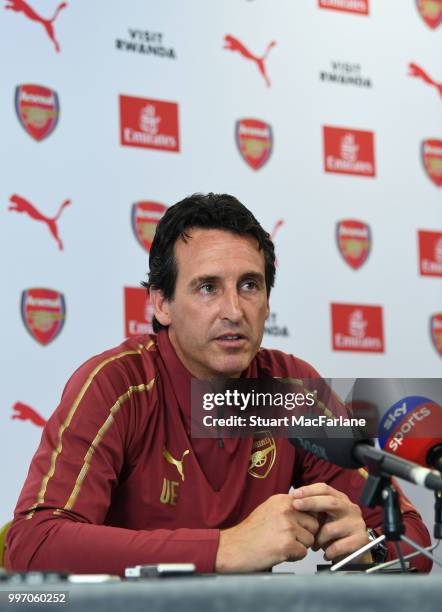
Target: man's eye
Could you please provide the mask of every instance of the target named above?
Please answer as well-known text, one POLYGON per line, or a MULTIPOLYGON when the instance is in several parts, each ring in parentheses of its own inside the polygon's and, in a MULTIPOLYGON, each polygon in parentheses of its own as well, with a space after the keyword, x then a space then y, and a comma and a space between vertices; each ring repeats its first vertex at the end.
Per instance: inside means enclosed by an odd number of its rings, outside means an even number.
POLYGON ((249 280, 251 281, 246 281, 243 285, 244 288, 248 291, 252 291, 258 289, 260 289, 259 288, 258 284, 254 281, 253 281, 249 280))
POLYGON ((209 294, 214 292, 215 290, 215 286, 211 283, 204 283, 204 284, 200 286, 200 290, 202 293, 209 294))

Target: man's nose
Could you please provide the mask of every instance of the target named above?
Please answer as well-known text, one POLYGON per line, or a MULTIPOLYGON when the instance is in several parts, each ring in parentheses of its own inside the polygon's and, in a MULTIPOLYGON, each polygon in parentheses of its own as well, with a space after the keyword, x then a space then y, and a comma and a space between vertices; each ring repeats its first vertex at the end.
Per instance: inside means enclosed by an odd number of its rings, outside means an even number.
POLYGON ((233 322, 239 322, 243 315, 240 299, 237 289, 226 289, 223 294, 222 299, 221 306, 221 310, 220 314, 222 319, 227 319, 233 322))

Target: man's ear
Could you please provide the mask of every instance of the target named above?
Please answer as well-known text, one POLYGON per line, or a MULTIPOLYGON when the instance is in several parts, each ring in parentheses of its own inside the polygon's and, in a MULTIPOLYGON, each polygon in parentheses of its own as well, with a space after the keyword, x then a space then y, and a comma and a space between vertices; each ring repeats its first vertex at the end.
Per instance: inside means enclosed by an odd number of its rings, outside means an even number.
POLYGON ((164 296, 162 290, 158 289, 150 288, 149 290, 150 300, 153 307, 155 317, 160 324, 164 326, 169 326, 171 323, 170 309, 169 306, 170 302, 164 296))
POLYGON ((269 300, 267 300, 267 304, 266 317, 265 316, 266 320, 269 318, 270 313, 270 309, 269 300))

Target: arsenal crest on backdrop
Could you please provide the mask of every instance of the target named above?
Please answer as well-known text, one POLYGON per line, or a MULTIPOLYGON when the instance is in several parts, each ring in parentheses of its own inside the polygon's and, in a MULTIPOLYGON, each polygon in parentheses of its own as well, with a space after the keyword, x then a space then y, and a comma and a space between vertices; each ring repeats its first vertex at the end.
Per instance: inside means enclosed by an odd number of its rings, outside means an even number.
POLYGON ((63 328, 65 322, 66 312, 65 298, 63 294, 55 290, 43 288, 31 288, 23 291, 21 301, 21 313, 23 322, 27 330, 36 341, 45 346, 54 340, 59 334, 63 328))
POLYGON ((421 16, 425 22, 430 28, 434 29, 438 27, 442 22, 442 4, 441 0, 416 0, 416 4, 419 12, 421 16))
POLYGON ((273 145, 273 135, 271 126, 267 123, 256 119, 247 118, 236 121, 235 132, 236 142, 240 153, 244 160, 252 169, 257 170, 261 168, 268 160, 271 154, 273 145))
POLYGON ((442 356, 442 312, 435 314, 431 317, 430 322, 430 332, 433 343, 438 353, 442 356))
POLYGON ((56 92, 44 86, 29 84, 23 84, 16 87, 15 98, 15 107, 18 118, 22 126, 31 137, 38 141, 45 139, 53 132, 58 123, 60 108, 58 96, 56 92))
POLYGON ((371 233, 370 228, 366 223, 356 220, 349 219, 338 222, 336 228, 336 237, 339 250, 346 263, 354 269, 360 268, 365 262, 369 254, 371 246, 371 233))
POLYGON ((140 245, 149 253, 156 229, 156 228, 160 219, 168 207, 163 204, 150 201, 141 201, 133 204, 132 208, 131 217, 132 229, 140 245))
POLYGON ((428 139, 422 142, 421 152, 423 165, 426 172, 431 181, 438 187, 442 187, 442 140, 434 139, 428 139))

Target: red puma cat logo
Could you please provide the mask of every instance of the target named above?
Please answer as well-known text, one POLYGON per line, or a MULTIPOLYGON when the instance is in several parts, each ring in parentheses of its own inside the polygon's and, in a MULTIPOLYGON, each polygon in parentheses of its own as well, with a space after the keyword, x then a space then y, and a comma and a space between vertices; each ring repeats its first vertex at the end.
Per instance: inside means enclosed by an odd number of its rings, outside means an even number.
POLYGON ((53 24, 57 17, 60 11, 68 6, 67 2, 62 2, 57 8, 52 18, 50 19, 46 19, 42 17, 28 4, 23 0, 6 0, 10 3, 5 6, 5 10, 11 10, 15 12, 22 12, 25 16, 31 20, 42 24, 45 29, 47 34, 54 44, 56 52, 61 51, 57 40, 56 39, 53 24))
POLYGON ((21 213, 23 212, 29 215, 34 220, 43 222, 47 225, 50 232, 57 242, 60 250, 63 250, 63 244, 59 236, 57 225, 56 223, 60 216, 63 209, 71 203, 71 200, 65 200, 61 205, 56 215, 51 218, 44 215, 40 212, 28 201, 15 194, 9 198, 12 203, 8 210, 21 213))
POLYGON ((271 48, 277 45, 275 41, 270 42, 267 47, 264 53, 261 57, 256 56, 249 51, 239 40, 232 36, 231 34, 226 35, 224 40, 225 44, 224 48, 230 50, 239 52, 244 58, 249 59, 255 62, 259 70, 266 82, 267 86, 271 86, 265 67, 264 63, 271 48))
POLYGON ((438 91, 442 97, 442 83, 439 83, 432 79, 424 70, 414 63, 409 63, 409 76, 413 76, 417 77, 421 79, 428 84, 435 87, 438 91))
MULTIPOLYGON (((281 226, 284 225, 284 221, 281 219, 280 218, 275 224, 270 235, 272 242, 274 242, 276 234, 281 226)), ((278 259, 279 258, 275 257, 275 264, 278 265, 279 265, 278 259)))
POLYGON ((17 413, 11 416, 12 419, 19 419, 24 421, 29 420, 35 425, 39 427, 44 427, 46 420, 37 413, 34 409, 29 406, 25 404, 20 402, 16 402, 11 409, 17 413))
POLYGON ((271 236, 272 241, 274 241, 275 237, 276 234, 279 229, 284 223, 285 222, 281 219, 276 222, 273 228, 270 236, 271 236))

